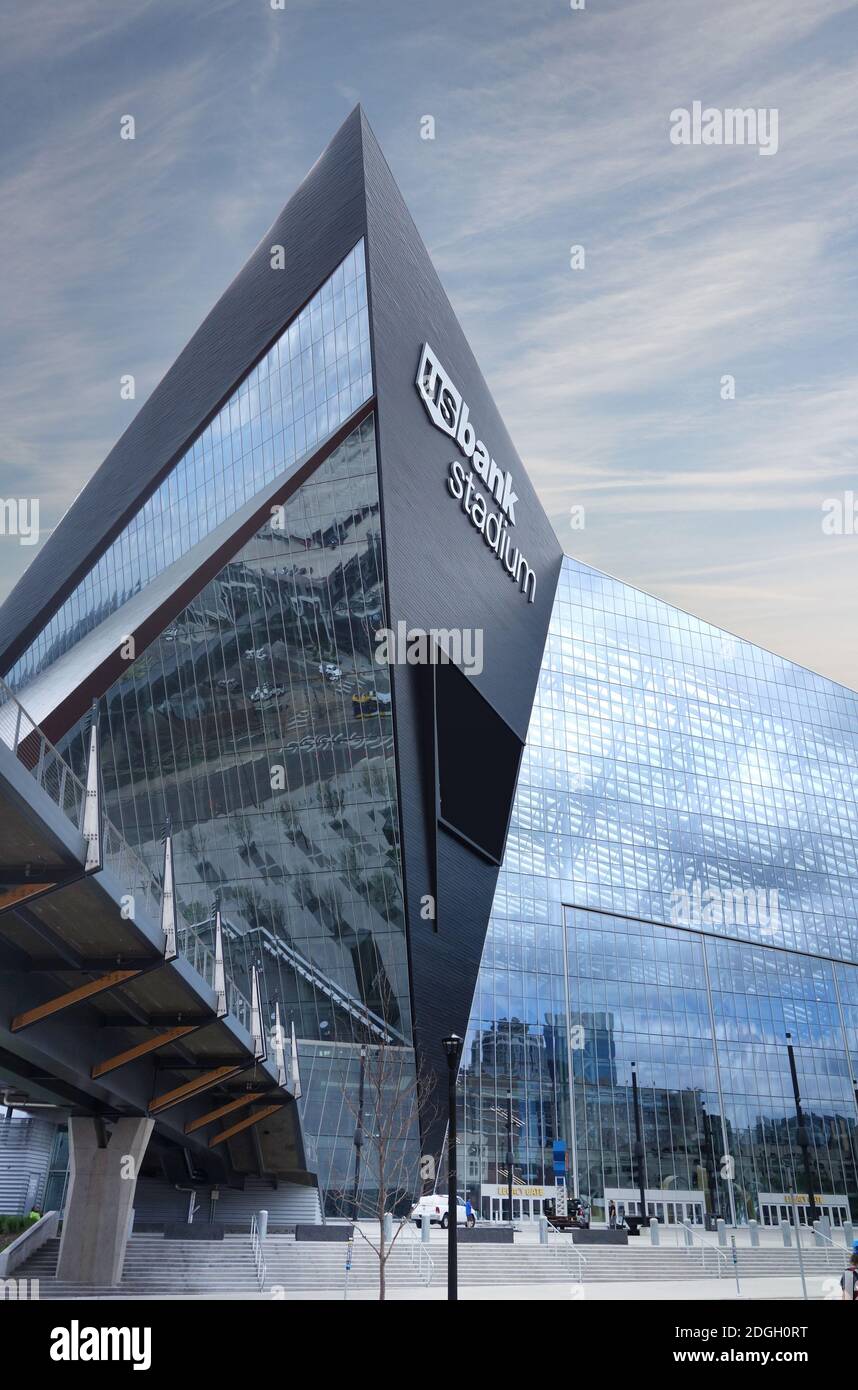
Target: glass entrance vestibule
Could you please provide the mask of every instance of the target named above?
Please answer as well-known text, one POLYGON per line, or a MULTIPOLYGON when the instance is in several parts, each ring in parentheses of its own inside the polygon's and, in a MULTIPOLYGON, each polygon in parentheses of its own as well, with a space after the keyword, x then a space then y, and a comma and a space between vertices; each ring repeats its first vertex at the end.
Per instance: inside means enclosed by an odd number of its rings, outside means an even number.
MULTIPOLYGON (((800 1193, 796 1194, 761 1192, 759 1196, 760 1223, 765 1226, 776 1226, 785 1221, 793 1223, 793 1209, 797 1213, 798 1225, 808 1225, 810 1221, 810 1206, 807 1194, 800 1193)), ((844 1194, 814 1194, 817 1219, 824 1217, 832 1227, 841 1227, 850 1221, 849 1201, 844 1194)))
MULTIPOLYGON (((662 1225, 703 1225, 706 1208, 705 1196, 700 1192, 693 1190, 645 1189, 646 1215, 656 1218, 662 1225)), ((623 1217, 640 1215, 640 1195, 638 1189, 626 1188, 606 1189, 604 1203, 607 1212, 610 1201, 614 1202, 617 1214, 617 1223, 621 1224, 623 1217)))

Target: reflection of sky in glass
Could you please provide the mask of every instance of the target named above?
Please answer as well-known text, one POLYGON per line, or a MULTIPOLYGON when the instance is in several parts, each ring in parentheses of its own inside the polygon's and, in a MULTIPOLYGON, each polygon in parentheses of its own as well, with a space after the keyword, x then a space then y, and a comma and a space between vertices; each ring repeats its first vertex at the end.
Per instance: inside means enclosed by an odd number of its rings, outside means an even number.
POLYGON ((570 1138, 565 961, 569 963, 568 1018, 583 1031, 573 1064, 579 1178, 584 1196, 633 1187, 630 1063, 637 1061, 644 1117, 648 1187, 696 1189, 705 1155, 701 1098, 716 1119, 717 1153, 732 1152, 738 1165, 734 1196, 740 1216, 758 1215, 758 1194, 794 1188, 797 1149, 784 1033, 792 1033, 814 1147, 817 1190, 850 1196, 858 1218, 855 1111, 851 1080, 858 1054, 858 969, 799 952, 858 960, 855 865, 858 836, 858 695, 567 559, 561 576, 468 1034, 461 1085, 464 1141, 475 1183, 503 1185, 506 1093, 512 1079, 518 1177, 552 1184, 551 1141, 570 1138), (776 894, 777 916, 750 915, 683 930, 671 924, 677 888, 692 893, 695 884, 722 893, 753 890, 776 894))
POLYGON ((271 348, 138 513, 72 593, 6 678, 16 688, 58 657, 305 453, 321 443, 372 394, 364 248, 360 242, 271 348))

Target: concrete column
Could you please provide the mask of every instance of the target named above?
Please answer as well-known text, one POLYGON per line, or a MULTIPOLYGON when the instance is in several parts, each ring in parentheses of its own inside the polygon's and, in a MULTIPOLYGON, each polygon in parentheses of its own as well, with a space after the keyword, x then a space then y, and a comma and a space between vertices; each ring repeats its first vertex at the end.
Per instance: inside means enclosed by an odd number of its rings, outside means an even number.
POLYGON ((790 1248, 792 1244, 792 1228, 790 1222, 781 1219, 780 1226, 782 1234, 783 1242, 785 1248, 790 1248))
POLYGON ((844 1222, 843 1231, 846 1248, 851 1251, 853 1247, 854 1235, 853 1226, 851 1222, 844 1222))
POLYGON ((86 1117, 72 1117, 69 1123, 70 1177, 56 1277, 65 1281, 106 1287, 118 1285, 121 1278, 139 1170, 154 1126, 154 1120, 145 1118, 122 1118, 115 1124, 108 1143, 103 1143, 103 1129, 96 1120, 86 1117))
POLYGON ((750 1219, 748 1223, 750 1236, 750 1243, 753 1248, 760 1248, 760 1230, 758 1222, 750 1219))
POLYGON ((420 1230, 422 1243, 427 1245, 430 1244, 431 1238, 431 1226, 428 1217, 424 1217, 421 1221, 421 1225, 420 1230))
POLYGON ((727 1243, 727 1239, 726 1224, 723 1218, 718 1218, 716 1222, 718 1245, 726 1247, 727 1243))
POLYGON ((548 1245, 549 1241, 548 1232, 548 1219, 544 1216, 540 1216, 538 1220, 539 1238, 540 1245, 548 1245))
POLYGON ((657 1219, 653 1218, 650 1224, 650 1237, 652 1246, 660 1246, 660 1225, 657 1219))

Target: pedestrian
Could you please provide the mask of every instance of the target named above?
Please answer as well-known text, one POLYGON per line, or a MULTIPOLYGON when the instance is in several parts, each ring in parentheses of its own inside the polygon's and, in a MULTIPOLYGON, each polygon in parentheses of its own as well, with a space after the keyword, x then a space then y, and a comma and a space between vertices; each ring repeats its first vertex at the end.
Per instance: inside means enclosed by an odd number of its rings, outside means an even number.
POLYGON ((853 1247, 853 1252, 848 1266, 841 1278, 840 1284, 843 1294, 843 1301, 858 1301, 858 1240, 853 1247))
POLYGON ((617 1211, 615 1203, 613 1199, 610 1199, 608 1207, 609 1229, 613 1230, 616 1229, 616 1225, 617 1211))

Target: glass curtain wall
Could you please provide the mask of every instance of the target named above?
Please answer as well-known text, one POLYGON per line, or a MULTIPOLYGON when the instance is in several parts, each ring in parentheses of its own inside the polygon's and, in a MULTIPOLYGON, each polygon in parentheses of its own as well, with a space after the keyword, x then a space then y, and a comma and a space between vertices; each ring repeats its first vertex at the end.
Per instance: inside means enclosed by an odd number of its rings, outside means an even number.
MULTIPOLYGON (((331 1214, 341 1209, 348 1189, 361 1044, 371 1049, 370 1072, 383 1056, 391 1063, 378 1096, 404 1091, 413 1062, 389 670, 375 661, 375 631, 384 624, 385 605, 374 420, 368 416, 111 687, 100 704, 105 810, 157 872, 162 861, 161 835, 166 815, 172 816, 177 894, 185 917, 206 933, 215 895, 220 901, 232 966, 240 986, 254 963, 263 965, 268 1009, 279 999, 285 1026, 295 1023, 304 1088, 305 1130, 316 1145, 321 1183, 331 1214)), ((412 1192, 417 1140, 410 1130, 386 1176, 395 1193, 412 1192)), ((62 744, 78 767, 85 757, 86 730, 81 724, 62 744)), ((372 1145, 363 1157, 365 1201, 372 1205, 372 1145)))
POLYGON ((527 1215, 553 1196, 557 1144, 570 1188, 576 1181, 598 1220, 611 1197, 634 1210, 632 1060, 638 1064, 648 1200, 667 1219, 702 1219, 711 1160, 702 1111, 710 1116, 718 1169, 734 1173, 730 1184, 719 1178, 717 1203, 742 1218, 772 1219, 779 1196, 808 1187, 799 1153, 785 1034, 792 1033, 810 1139, 815 1190, 858 1213, 856 1102, 858 915, 858 695, 567 558, 562 571, 466 1043, 461 1078, 462 1171, 485 1214, 503 1214, 511 1111, 516 1208, 527 1215))

